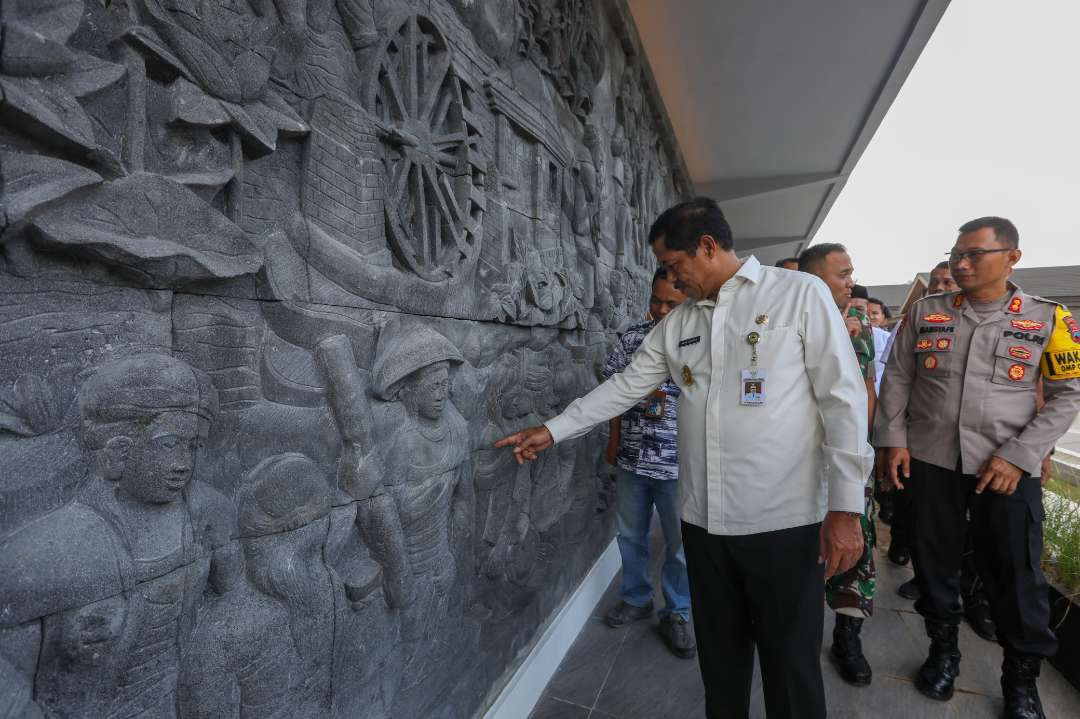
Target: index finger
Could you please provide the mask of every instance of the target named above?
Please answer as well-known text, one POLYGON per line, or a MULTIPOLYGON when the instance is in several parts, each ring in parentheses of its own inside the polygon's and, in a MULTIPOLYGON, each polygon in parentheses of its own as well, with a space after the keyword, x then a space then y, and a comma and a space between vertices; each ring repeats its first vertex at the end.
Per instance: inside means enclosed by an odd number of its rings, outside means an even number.
POLYGON ((978 477, 978 481, 975 490, 975 494, 981 494, 985 488, 989 485, 996 476, 996 472, 992 470, 984 470, 983 473, 978 477))
POLYGON ((516 445, 520 443, 522 438, 523 432, 519 432, 507 436, 495 442, 493 446, 496 448, 500 448, 512 445, 516 445))

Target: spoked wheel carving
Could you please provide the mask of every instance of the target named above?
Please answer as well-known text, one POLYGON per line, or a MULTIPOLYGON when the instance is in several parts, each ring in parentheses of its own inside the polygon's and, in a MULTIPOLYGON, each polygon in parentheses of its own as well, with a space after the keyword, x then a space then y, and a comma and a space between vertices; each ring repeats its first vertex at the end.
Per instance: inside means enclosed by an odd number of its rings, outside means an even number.
POLYGON ((380 122, 386 170, 385 215, 388 240, 396 258, 408 269, 427 280, 436 281, 463 275, 476 263, 482 237, 481 222, 485 206, 483 190, 483 163, 479 149, 481 140, 480 123, 473 111, 473 90, 454 67, 449 47, 435 25, 426 17, 411 15, 404 19, 379 51, 368 86, 365 100, 380 122))

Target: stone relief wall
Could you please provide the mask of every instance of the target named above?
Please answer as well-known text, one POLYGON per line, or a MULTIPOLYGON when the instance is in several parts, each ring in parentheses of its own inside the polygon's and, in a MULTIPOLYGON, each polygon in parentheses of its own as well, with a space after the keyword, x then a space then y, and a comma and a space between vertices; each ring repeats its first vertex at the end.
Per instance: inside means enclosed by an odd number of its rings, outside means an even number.
POLYGON ((623 3, 610 0, 3 0, 0 20, 0 717, 467 717, 477 712, 611 537, 600 430, 521 468, 489 444, 507 431, 550 417, 597 382, 597 369, 617 331, 644 314, 653 262, 645 237, 651 217, 690 189, 623 3))

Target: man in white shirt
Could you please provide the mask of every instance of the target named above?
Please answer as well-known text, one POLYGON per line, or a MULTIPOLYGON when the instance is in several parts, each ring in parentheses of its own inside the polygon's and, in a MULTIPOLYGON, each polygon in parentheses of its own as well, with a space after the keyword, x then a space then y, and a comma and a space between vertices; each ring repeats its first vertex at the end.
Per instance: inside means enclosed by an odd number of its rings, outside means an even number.
POLYGON ((823 623, 822 598, 825 578, 854 566, 864 548, 859 520, 864 506, 864 484, 874 461, 868 444, 866 391, 846 328, 825 285, 819 278, 763 266, 752 256, 741 262, 735 255, 730 227, 714 200, 700 197, 664 211, 650 230, 649 240, 657 257, 689 299, 673 311, 648 334, 630 365, 542 426, 528 428, 498 441, 497 447, 513 446, 518 462, 535 459, 539 451, 586 433, 592 426, 624 412, 670 377, 680 388, 678 419, 682 529, 708 717, 748 715, 755 644, 760 660, 766 708, 770 717, 825 717, 825 704, 820 663, 823 623))

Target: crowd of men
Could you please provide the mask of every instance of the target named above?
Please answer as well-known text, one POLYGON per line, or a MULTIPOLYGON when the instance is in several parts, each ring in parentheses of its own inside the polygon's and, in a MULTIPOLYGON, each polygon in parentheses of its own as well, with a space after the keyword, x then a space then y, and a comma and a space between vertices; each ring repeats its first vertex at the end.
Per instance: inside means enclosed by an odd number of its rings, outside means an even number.
POLYGON ((890 562, 914 566, 914 578, 899 589, 924 619, 930 648, 914 682, 920 693, 943 702, 951 699, 960 670, 958 626, 965 615, 979 635, 999 643, 1003 651, 1001 682, 1006 717, 1028 719, 1044 716, 1036 685, 1041 661, 1057 649, 1049 623, 1047 584, 1042 572, 1042 484, 1053 448, 1080 411, 1080 367, 1062 365, 1054 357, 1080 346, 1080 329, 1067 308, 1024 292, 1009 279, 1021 256, 1018 231, 1006 218, 986 217, 962 224, 945 260, 933 269, 927 294, 909 307, 891 332, 889 308, 855 283, 852 257, 841 244, 819 244, 770 268, 737 256, 730 226, 714 200, 699 198, 668 209, 654 222, 648 239, 660 264, 646 321, 629 329, 607 362, 607 381, 543 425, 524 429, 499 441, 523 463, 554 444, 581 436, 597 423, 612 421, 608 460, 618 466, 618 539, 623 561, 622 598, 607 614, 608 625, 618 627, 653 614, 653 590, 648 577, 648 529, 655 506, 667 546, 662 578, 661 636, 676 656, 698 657, 709 717, 747 717, 755 647, 768 717, 824 717, 826 709, 820 661, 823 627, 822 596, 835 615, 830 657, 842 679, 860 687, 872 683, 872 669, 862 650, 864 622, 872 634, 875 584, 875 510, 891 525, 890 562))

